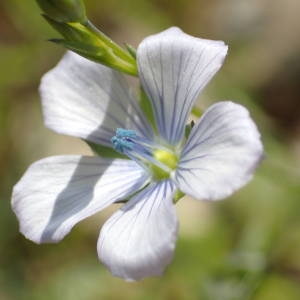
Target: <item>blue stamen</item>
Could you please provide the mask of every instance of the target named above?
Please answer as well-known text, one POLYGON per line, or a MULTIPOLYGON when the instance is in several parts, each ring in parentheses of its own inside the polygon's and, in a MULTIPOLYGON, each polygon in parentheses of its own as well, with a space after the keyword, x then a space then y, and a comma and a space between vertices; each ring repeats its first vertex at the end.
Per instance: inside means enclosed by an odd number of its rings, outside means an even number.
POLYGON ((137 136, 135 132, 136 131, 123 129, 121 128, 117 128, 115 136, 111 138, 111 141, 115 150, 125 155, 128 150, 133 150, 134 144, 134 140, 137 136))
POLYGON ((133 130, 129 130, 121 128, 117 128, 116 131, 116 136, 120 138, 136 138, 137 136, 136 132, 133 130))
POLYGON ((153 155, 153 152, 159 149, 165 148, 156 144, 152 141, 146 139, 142 137, 138 136, 134 130, 129 130, 121 128, 117 128, 116 135, 111 138, 111 141, 115 150, 127 156, 135 161, 143 167, 147 168, 149 165, 149 163, 157 166, 166 172, 170 172, 172 170, 168 166, 155 159, 153 155))

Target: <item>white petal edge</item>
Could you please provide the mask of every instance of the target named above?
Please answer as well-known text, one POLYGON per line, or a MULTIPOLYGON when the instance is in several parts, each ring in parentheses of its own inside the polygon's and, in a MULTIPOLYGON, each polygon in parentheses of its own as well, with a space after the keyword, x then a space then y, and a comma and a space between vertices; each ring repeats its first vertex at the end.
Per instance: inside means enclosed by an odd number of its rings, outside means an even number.
POLYGON ((84 219, 103 209, 114 202, 126 198, 144 186, 148 181, 148 176, 134 161, 117 159, 113 160, 90 157, 71 155, 73 156, 59 156, 49 157, 36 162, 31 165, 17 184, 14 186, 12 198, 12 206, 20 224, 20 230, 25 237, 37 243, 42 243, 47 242, 52 243, 60 241, 72 228, 75 224, 84 219))
POLYGON ((123 75, 107 67, 90 61, 72 52, 67 53, 56 67, 43 76, 40 87, 40 91, 42 102, 42 107, 46 126, 58 133, 79 137, 93 142, 107 146, 111 146, 110 140, 118 127, 132 129, 147 137, 152 137, 152 131, 136 102, 131 96, 127 84, 123 75))
POLYGON ((158 276, 162 274, 165 268, 171 261, 173 257, 177 237, 178 225, 175 208, 173 202, 173 197, 175 189, 174 183, 170 181, 161 181, 163 182, 153 183, 148 187, 139 193, 118 211, 106 222, 102 228, 98 242, 97 248, 99 258, 108 268, 114 276, 120 277, 128 281, 139 280, 151 276, 158 276))
POLYGON ((222 199, 228 196, 251 180, 255 169, 263 157, 263 146, 260 139, 260 135, 255 124, 250 117, 247 109, 241 105, 228 101, 217 103, 209 108, 193 128, 181 156, 175 176, 175 179, 181 191, 197 199, 210 200, 217 200, 222 199))
POLYGON ((158 34, 148 37, 142 41, 137 50, 137 59, 140 78, 143 86, 152 104, 159 131, 162 137, 169 143, 174 145, 182 139, 184 135, 185 125, 194 103, 198 95, 222 65, 227 52, 228 47, 221 41, 215 41, 197 38, 193 37, 182 32, 179 28, 173 27, 158 34))

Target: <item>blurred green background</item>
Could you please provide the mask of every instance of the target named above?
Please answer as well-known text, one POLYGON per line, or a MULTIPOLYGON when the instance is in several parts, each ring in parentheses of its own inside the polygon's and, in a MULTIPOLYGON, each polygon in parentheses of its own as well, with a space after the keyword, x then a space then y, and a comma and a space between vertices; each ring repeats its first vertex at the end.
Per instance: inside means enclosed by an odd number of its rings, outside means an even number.
POLYGON ((137 283, 127 283, 112 276, 97 259, 96 244, 100 226, 116 207, 109 209, 81 223, 58 245, 36 245, 24 238, 18 231, 18 223, 10 207, 11 189, 29 165, 36 160, 49 155, 90 153, 88 147, 77 139, 58 135, 45 128, 43 124, 38 92, 38 87, 41 76, 58 62, 65 50, 45 41, 57 35, 40 16, 40 11, 33 0, 1 0, 0 5, 0 299, 47 299, 52 300, 113 299, 236 300, 295 300, 300 299, 300 81, 300 20, 299 16, 300 4, 299 0, 172 0, 86 1, 88 16, 104 32, 120 43, 128 42, 136 47, 145 36, 175 25, 192 35, 212 39, 222 39, 229 45, 229 55, 224 66, 200 97, 198 105, 204 108, 215 101, 230 99, 247 106, 263 135, 266 157, 257 171, 253 181, 226 201, 211 203, 184 198, 177 205, 181 228, 174 260, 163 277, 147 279, 137 283))

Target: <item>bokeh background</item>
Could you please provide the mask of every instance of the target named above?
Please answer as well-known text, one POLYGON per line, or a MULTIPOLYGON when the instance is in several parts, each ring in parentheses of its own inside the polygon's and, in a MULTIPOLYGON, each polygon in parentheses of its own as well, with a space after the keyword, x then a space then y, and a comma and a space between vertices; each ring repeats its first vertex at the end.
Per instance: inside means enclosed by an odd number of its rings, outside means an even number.
POLYGON ((45 40, 58 36, 41 17, 39 9, 34 0, 1 0, 0 5, 0 300, 20 299, 55 300, 115 299, 226 300, 295 300, 300 299, 300 64, 299 56, 300 51, 300 2, 296 0, 132 0, 86 1, 88 16, 104 32, 120 43, 127 42, 136 47, 144 37, 176 24, 189 34, 206 38, 223 40, 231 47, 224 66, 200 97, 199 106, 203 108, 216 101, 230 99, 247 106, 262 133, 266 156, 251 183, 227 200, 215 203, 201 202, 186 198, 182 199, 177 206, 181 227, 174 260, 162 278, 153 278, 134 283, 127 283, 112 276, 97 259, 96 246, 99 230, 105 220, 117 207, 113 207, 79 224, 59 245, 35 245, 19 234, 17 221, 10 207, 11 190, 28 166, 36 160, 50 155, 90 153, 88 147, 82 142, 74 138, 57 135, 44 127, 38 93, 38 87, 41 76, 58 62, 65 50, 45 40))

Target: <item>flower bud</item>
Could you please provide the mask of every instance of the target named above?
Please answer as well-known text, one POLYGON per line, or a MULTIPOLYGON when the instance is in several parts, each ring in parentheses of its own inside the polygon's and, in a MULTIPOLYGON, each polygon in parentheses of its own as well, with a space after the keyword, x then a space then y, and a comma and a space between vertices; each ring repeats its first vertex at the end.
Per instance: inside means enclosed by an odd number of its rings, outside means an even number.
POLYGON ((87 21, 86 13, 84 4, 82 0, 36 0, 38 4, 47 16, 54 20, 58 22, 77 22, 82 23, 87 21))

